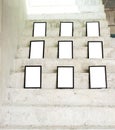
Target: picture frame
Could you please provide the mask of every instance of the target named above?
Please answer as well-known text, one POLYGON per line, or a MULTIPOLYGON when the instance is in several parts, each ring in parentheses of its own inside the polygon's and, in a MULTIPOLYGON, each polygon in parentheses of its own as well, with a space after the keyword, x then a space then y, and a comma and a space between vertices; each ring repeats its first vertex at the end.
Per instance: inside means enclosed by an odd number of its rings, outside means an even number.
POLYGON ((27 89, 41 89, 42 85, 42 66, 38 65, 39 66, 33 66, 29 65, 31 66, 27 65, 29 66, 25 66, 24 71, 24 88, 27 89))
POLYGON ((106 89, 107 87, 107 77, 106 66, 89 66, 89 89, 106 89))
POLYGON ((99 37, 100 35, 100 22, 98 21, 88 21, 90 22, 86 22, 86 36, 89 37, 99 37))
POLYGON ((47 32, 47 22, 34 22, 33 25, 33 29, 32 36, 35 37, 45 37, 47 32))
POLYGON ((73 41, 68 41, 70 40, 66 41, 58 41, 58 56, 56 56, 60 59, 73 59, 73 41))
POLYGON ((64 36, 70 37, 71 36, 72 38, 74 31, 74 23, 72 22, 60 22, 60 27, 59 36, 63 37, 64 36))
POLYGON ((74 66, 57 66, 57 83, 56 88, 59 89, 73 89, 74 87, 74 66))
POLYGON ((45 40, 33 40, 35 41, 30 41, 29 54, 29 59, 40 59, 44 58, 45 46, 45 40))
POLYGON ((103 44, 103 41, 88 41, 87 45, 88 47, 88 51, 87 49, 88 53, 88 58, 93 58, 100 59, 104 58, 103 44))

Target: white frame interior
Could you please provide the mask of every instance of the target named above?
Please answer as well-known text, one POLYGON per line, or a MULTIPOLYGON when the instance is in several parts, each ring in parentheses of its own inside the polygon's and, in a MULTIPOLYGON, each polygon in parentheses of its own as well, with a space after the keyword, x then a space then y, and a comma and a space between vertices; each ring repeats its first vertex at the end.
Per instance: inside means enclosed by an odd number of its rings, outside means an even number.
POLYGON ((91 66, 89 67, 89 71, 90 85, 91 90, 92 89, 96 89, 107 88, 107 81, 106 70, 106 66, 91 66))
POLYGON ((30 44, 30 50, 29 54, 30 52, 29 57, 31 59, 40 59, 44 58, 44 48, 45 44, 44 46, 45 42, 46 41, 31 41, 30 44))
POLYGON ((58 58, 63 59, 72 59, 73 57, 73 41, 58 41, 58 58))
POLYGON ((46 35, 46 22, 34 22, 33 25, 33 37, 45 37, 46 35))
POLYGON ((74 87, 74 67, 72 66, 58 66, 57 69, 57 88, 62 89, 73 89, 74 87))
POLYGON ((93 58, 102 59, 103 57, 103 45, 102 41, 89 41, 88 44, 88 58, 93 58))
POLYGON ((40 66, 25 66, 25 71, 24 75, 25 73, 24 78, 24 88, 41 88, 41 84, 42 72, 42 67, 40 66))
POLYGON ((100 24, 97 20, 97 22, 87 22, 86 25, 86 33, 87 37, 99 37, 100 35, 100 24))
POLYGON ((60 25, 60 36, 73 36, 73 22, 61 22, 60 25))

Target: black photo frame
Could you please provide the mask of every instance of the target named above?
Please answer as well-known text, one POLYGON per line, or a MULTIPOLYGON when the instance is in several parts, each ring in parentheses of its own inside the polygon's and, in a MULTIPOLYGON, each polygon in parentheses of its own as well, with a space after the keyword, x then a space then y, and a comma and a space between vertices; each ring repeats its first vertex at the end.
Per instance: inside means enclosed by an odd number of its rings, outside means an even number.
POLYGON ((63 40, 65 41, 58 41, 58 53, 57 58, 64 59, 73 59, 73 41, 65 40, 67 41, 63 40))
POLYGON ((89 37, 99 37, 100 35, 100 22, 98 21, 90 21, 86 22, 86 36, 89 37))
POLYGON ((106 66, 89 66, 89 89, 106 89, 107 87, 107 77, 106 66))
POLYGON ((64 36, 71 37, 69 36, 73 37, 74 31, 74 23, 72 22, 60 22, 60 25, 59 36, 64 37, 62 36, 66 37, 64 36), (68 23, 68 25, 71 24, 71 30, 70 27, 68 29, 67 25, 68 23), (65 23, 65 27, 64 25, 65 23), (66 28, 66 32, 65 30, 66 28), (62 28, 62 26, 63 26, 63 27, 62 28), (64 33, 65 33, 65 34, 64 35, 64 33))
POLYGON ((29 54, 29 59, 39 59, 44 58, 45 46, 45 40, 32 40, 34 41, 30 41, 29 54), (40 46, 39 47, 39 45, 40 45, 40 46), (32 47, 33 46, 35 47, 32 47), (36 49, 36 50, 35 51, 35 49, 36 49))
POLYGON ((74 66, 57 66, 57 77, 56 88, 59 89, 74 89, 74 66), (67 82, 68 80, 68 84, 67 82), (65 82, 67 83, 64 83, 65 82))
POLYGON ((35 22, 33 23, 33 27, 32 36, 35 37, 45 37, 47 34, 47 22, 35 22), (44 28, 42 27, 42 29, 41 33, 39 32, 39 28, 41 28, 40 26, 38 28, 37 26, 38 30, 38 34, 35 33, 36 29, 37 31, 36 27, 34 27, 38 24, 38 25, 42 24, 41 25, 44 24, 44 28))
POLYGON ((104 58, 103 44, 103 41, 88 41, 87 44, 88 47, 87 52, 87 57, 90 58, 95 58, 100 59, 104 58))
POLYGON ((39 66, 31 66, 27 65, 29 66, 25 66, 24 71, 24 88, 27 89, 41 89, 42 85, 42 66, 38 65, 39 66))

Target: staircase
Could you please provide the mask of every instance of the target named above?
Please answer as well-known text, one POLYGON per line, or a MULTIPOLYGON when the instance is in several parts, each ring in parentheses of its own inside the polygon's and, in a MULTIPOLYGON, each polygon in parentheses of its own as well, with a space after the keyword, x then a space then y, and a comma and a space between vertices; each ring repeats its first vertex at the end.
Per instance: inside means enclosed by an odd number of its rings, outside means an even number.
MULTIPOLYGON (((2 113, 0 124, 0 130, 87 130, 104 130, 102 129, 111 130, 115 130, 115 72, 115 46, 111 42, 110 35, 110 31, 105 16, 104 12, 100 13, 96 12, 82 12, 71 19, 67 18, 63 18, 59 19, 58 18, 50 19, 52 18, 47 19, 29 20, 26 22, 26 26, 24 31, 22 35, 22 39, 18 47, 16 56, 14 60, 14 66, 12 66, 11 74, 9 78, 9 85, 6 90, 5 101, 4 105, 1 109, 2 113), (107 69, 107 77, 108 89, 89 89, 89 76, 88 67, 92 65, 106 65, 107 69), (42 65, 42 89, 24 89, 24 69, 25 65, 42 65), (56 89, 56 82, 57 66, 70 66, 74 66, 75 71, 75 77, 74 82, 75 86, 74 89, 56 89), (74 58, 69 60, 67 59, 57 59, 57 46, 59 40, 73 40, 74 50, 74 58), (87 41, 103 41, 104 45, 104 59, 87 59, 87 41), (45 40, 45 54, 44 59, 29 59, 29 45, 31 40, 45 40), (97 38, 86 37, 86 21, 100 21, 100 28, 101 36, 97 38), (60 22, 74 22, 74 37, 59 37, 59 30, 60 22), (33 22, 47 22, 47 36, 37 38, 32 36, 32 32, 33 22)), ((104 10, 101 4, 100 7, 102 8, 99 10, 104 10)))

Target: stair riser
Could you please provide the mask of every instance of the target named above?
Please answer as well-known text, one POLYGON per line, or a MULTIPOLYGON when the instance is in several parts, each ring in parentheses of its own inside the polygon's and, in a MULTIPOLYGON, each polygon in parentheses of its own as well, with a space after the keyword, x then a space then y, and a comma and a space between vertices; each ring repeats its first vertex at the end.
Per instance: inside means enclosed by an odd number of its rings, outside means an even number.
POLYGON ((11 88, 7 89, 5 102, 9 104, 20 105, 26 105, 43 106, 91 106, 89 107, 94 106, 106 106, 110 107, 111 106, 115 106, 115 101, 113 100, 115 97, 115 91, 114 91, 110 89, 109 90, 105 89, 100 89, 96 90, 94 89, 92 90, 88 89, 78 90, 80 89, 74 90, 76 89, 72 90, 64 89, 66 90, 52 89, 32 89, 22 89, 11 88))
MULTIPOLYGON (((41 128, 41 127, 37 127, 37 129, 30 129, 30 127, 28 127, 28 129, 25 129, 25 128, 23 129, 23 127, 21 128, 21 130, 28 130, 29 129, 29 130, 46 130, 48 128, 48 130, 76 130, 77 129, 77 130, 84 130, 84 128, 81 126, 81 129, 79 129, 78 127, 75 128, 75 127, 74 128, 72 127, 70 128, 70 127, 43 127, 41 128), (77 128, 78 128, 78 129, 77 128)), ((19 129, 15 129, 15 127, 12 126, 12 129, 10 129, 8 128, 8 129, 6 129, 7 128, 7 125, 6 128, 5 127, 1 129, 0 130, 20 130, 20 126, 19 129)), ((103 128, 95 129, 95 130, 105 130, 105 129, 107 130, 114 130, 115 128, 106 129, 106 128, 108 128, 108 127, 103 127, 103 128)), ((94 129, 87 129, 87 130, 94 130, 94 129)), ((94 128, 95 128, 95 125, 94 128)), ((27 127, 26 128, 27 128, 27 127)), ((97 127, 96 127, 97 128, 97 127)))
POLYGON ((30 45, 30 41, 35 40, 45 40, 46 45, 45 43, 45 45, 51 47, 51 46, 55 46, 56 47, 58 43, 58 41, 64 40, 66 41, 70 40, 68 41, 72 40, 74 44, 74 46, 79 47, 85 47, 87 46, 87 42, 90 41, 103 41, 104 46, 107 47, 105 46, 109 47, 111 46, 110 41, 110 37, 92 37, 94 38, 88 37, 44 37, 46 38, 42 37, 38 37, 38 38, 33 37, 29 37, 25 36, 25 38, 24 36, 20 42, 22 43, 17 46, 21 47, 25 47, 26 45, 26 47, 30 45))
POLYGON ((57 20, 62 19, 70 19, 85 20, 90 20, 88 19, 93 20, 100 20, 98 19, 102 20, 106 20, 106 16, 104 11, 102 12, 94 12, 96 13, 92 12, 94 13, 89 12, 85 13, 86 12, 82 13, 76 13, 70 14, 72 13, 67 14, 63 13, 65 14, 59 14, 55 15, 57 14, 52 14, 48 15, 46 14, 36 15, 32 17, 33 16, 28 17, 29 20, 32 20, 45 19, 43 20, 52 19, 50 20, 55 19, 59 19, 57 20))
POLYGON ((48 29, 53 28, 59 28, 60 26, 60 22, 73 22, 74 23, 74 27, 76 28, 81 27, 85 27, 86 26, 86 22, 91 21, 99 21, 100 22, 100 26, 101 28, 106 27, 108 27, 108 22, 106 20, 102 20, 98 19, 97 20, 93 19, 86 20, 72 19, 66 19, 58 20, 60 19, 53 20, 43 19, 39 19, 41 20, 36 20, 32 21, 31 19, 31 21, 26 23, 26 30, 28 28, 32 28, 33 26, 33 22, 46 22, 47 23, 47 27, 48 29))
MULTIPOLYGON (((86 36, 86 28, 77 28, 75 29, 74 27, 73 36, 82 37, 86 36)), ((52 29, 47 30, 47 36, 50 37, 48 36, 52 37, 56 37, 59 36, 59 28, 57 29, 53 28, 55 29, 50 30, 52 29)), ((108 36, 109 38, 110 34, 110 29, 108 28, 101 28, 100 31, 100 36, 108 36)), ((32 28, 28 29, 26 29, 26 31, 24 33, 25 36, 32 36, 32 28)))
POLYGON ((74 126, 84 126, 85 123, 85 126, 103 126, 105 127, 110 126, 114 126, 115 120, 115 108, 111 108, 105 107, 106 108, 100 107, 101 108, 95 107, 27 107, 21 107, 18 106, 14 107, 3 107, 2 110, 3 114, 3 118, 2 125, 13 126, 11 125, 18 126, 24 126, 28 127, 29 126, 48 126, 74 126))
MULTIPOLYGON (((89 77, 88 73, 74 73, 74 89, 88 89, 89 87, 89 77)), ((56 73, 51 73, 53 74, 43 74, 42 77, 42 89, 56 89, 56 80, 57 82, 56 77, 57 77, 56 73)), ((10 79, 9 86, 11 88, 24 88, 24 73, 17 73, 16 74, 12 74, 12 76, 10 76, 10 77, 9 81, 10 79)), ((107 76, 107 85, 108 89, 114 89, 115 87, 115 76, 114 72, 112 75, 112 73, 108 73, 107 76)))
MULTIPOLYGON (((87 58, 88 56, 88 51, 87 47, 82 48, 78 48, 74 46, 73 49, 73 57, 76 58, 87 58)), ((58 47, 47 47, 47 44, 45 47, 44 58, 50 58, 48 59, 52 58, 56 59, 58 54, 58 47)), ((16 58, 28 58, 29 56, 29 47, 24 47, 26 48, 22 48, 18 49, 17 55, 16 58)), ((104 58, 115 58, 115 49, 113 48, 104 48, 104 58)))
POLYGON ((19 60, 15 60, 15 62, 14 66, 12 70, 13 72, 17 71, 16 72, 24 71, 24 67, 27 65, 42 65, 43 71, 43 73, 52 73, 56 72, 57 68, 57 66, 74 66, 75 72, 85 73, 88 72, 88 67, 91 66, 95 66, 106 65, 107 67, 107 72, 109 72, 110 74, 110 72, 114 73, 115 71, 115 61, 113 60, 108 60, 102 59, 104 60, 100 59, 101 60, 97 59, 75 59, 71 60, 65 59, 67 60, 57 59, 53 59, 53 62, 51 59, 40 59, 38 60, 34 59, 28 60, 30 59, 17 59, 19 60), (45 62, 43 61, 45 60, 45 62))

